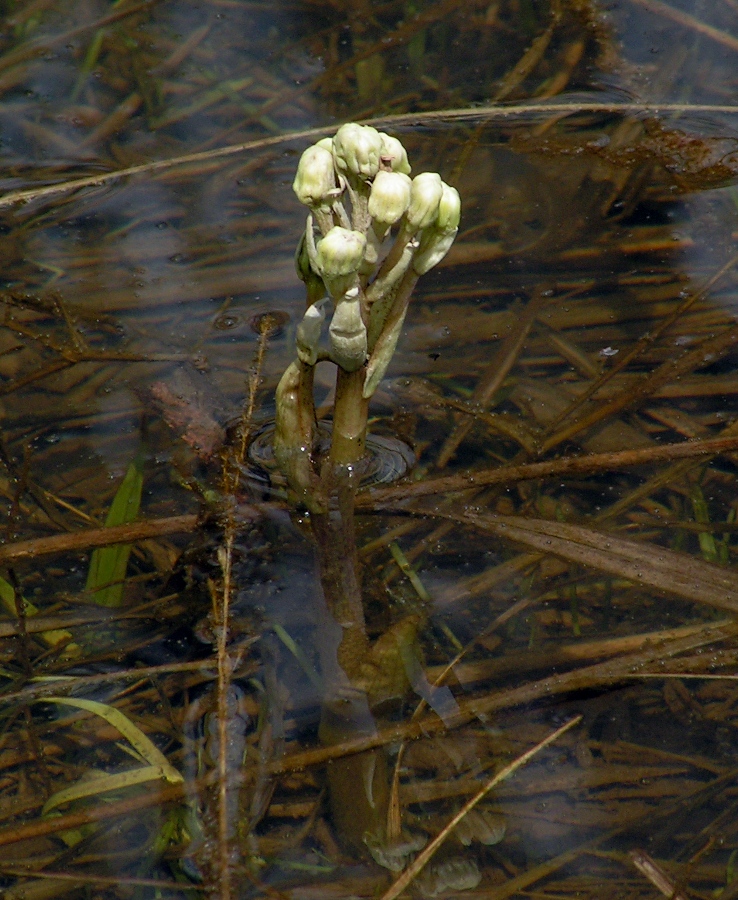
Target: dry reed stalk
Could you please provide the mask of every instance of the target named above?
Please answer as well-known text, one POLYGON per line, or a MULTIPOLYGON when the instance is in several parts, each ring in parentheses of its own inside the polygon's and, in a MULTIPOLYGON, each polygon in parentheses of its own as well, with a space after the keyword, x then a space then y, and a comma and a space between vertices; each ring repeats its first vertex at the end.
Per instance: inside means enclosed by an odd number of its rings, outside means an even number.
POLYGON ((413 498, 457 491, 465 491, 495 485, 508 485, 519 481, 612 471, 657 462, 698 458, 738 450, 738 437, 726 436, 702 440, 662 445, 635 450, 616 451, 561 458, 544 462, 505 466, 490 470, 428 479, 412 484, 372 489, 357 497, 357 508, 385 508, 389 505, 413 498))

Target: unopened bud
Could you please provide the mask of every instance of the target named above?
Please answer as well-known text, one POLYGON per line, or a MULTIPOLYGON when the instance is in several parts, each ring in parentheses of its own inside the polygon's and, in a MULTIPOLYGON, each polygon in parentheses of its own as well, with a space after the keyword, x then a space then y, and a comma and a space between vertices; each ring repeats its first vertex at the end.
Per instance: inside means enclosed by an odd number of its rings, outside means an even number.
POLYGON ((307 206, 315 207, 330 201, 336 186, 335 182, 334 161, 331 153, 324 148, 314 145, 305 150, 301 157, 293 184, 293 189, 299 200, 307 206))
POLYGON ((324 277, 331 277, 348 275, 356 272, 361 264, 366 246, 366 237, 360 232, 338 226, 334 226, 317 244, 317 261, 320 274, 324 277))
POLYGON ((396 223, 407 210, 410 202, 411 187, 412 183, 408 175, 398 172, 380 171, 373 180, 368 202, 368 211, 373 220, 384 228, 388 227, 396 223))
POLYGON ((439 203, 436 227, 440 230, 444 232, 454 231, 458 229, 461 211, 461 203, 458 191, 445 183, 442 183, 443 194, 439 203))
POLYGON ((457 189, 442 183, 442 196, 439 203, 436 221, 425 229, 421 234, 419 246, 413 258, 413 268, 417 275, 422 275, 439 263, 448 252, 456 236, 460 219, 461 203, 457 189))
POLYGON ((328 291, 335 300, 341 298, 355 281, 364 257, 367 244, 365 235, 358 231, 348 229, 335 225, 317 244, 316 255, 316 267, 328 291))
POLYGON ((379 172, 382 149, 382 142, 379 132, 371 126, 363 126, 353 123, 342 125, 332 140, 333 152, 336 168, 342 172, 350 173, 362 179, 367 180, 372 178, 379 172))
POLYGON ((382 165, 389 168, 394 172, 398 172, 404 174, 409 175, 411 170, 405 148, 397 138, 380 131, 380 137, 382 142, 381 161, 382 165))
POLYGON ((407 213, 407 222, 409 227, 415 231, 421 230, 436 221, 439 206, 443 191, 441 177, 436 173, 423 173, 416 176, 412 181, 410 201, 407 213))

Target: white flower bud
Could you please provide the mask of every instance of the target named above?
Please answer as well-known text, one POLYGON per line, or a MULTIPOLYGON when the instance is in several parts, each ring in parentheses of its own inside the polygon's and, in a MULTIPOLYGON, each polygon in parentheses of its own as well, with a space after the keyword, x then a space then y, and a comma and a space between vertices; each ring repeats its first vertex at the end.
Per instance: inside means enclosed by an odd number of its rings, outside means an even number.
POLYGON ((399 172, 379 171, 373 182, 368 202, 368 210, 370 215, 381 227, 386 228, 396 223, 406 211, 409 206, 412 182, 408 175, 399 172))
POLYGON ((333 139, 330 137, 326 137, 316 142, 315 146, 322 148, 326 150, 332 154, 333 144, 333 139))
POLYGON ((441 178, 437 173, 423 173, 416 176, 412 181, 410 203, 407 212, 407 222, 409 227, 416 231, 420 230, 435 222, 443 190, 441 178))
POLYGON ((461 203, 458 191, 442 182, 442 194, 435 223, 426 228, 421 234, 419 246, 413 258, 413 268, 417 275, 422 275, 439 263, 448 252, 457 234, 461 210, 461 203))
POLYGON ((317 263, 321 276, 329 278, 348 275, 355 273, 361 264, 366 246, 366 237, 360 232, 343 228, 335 225, 317 244, 317 263))
POLYGON ((317 244, 315 259, 315 265, 328 291, 335 300, 343 296, 356 280, 358 272, 363 261, 367 243, 365 235, 358 231, 348 229, 335 225, 317 244))
POLYGON ((382 142, 381 161, 382 165, 387 166, 394 172, 398 172, 404 174, 409 175, 411 170, 405 148, 397 138, 380 131, 380 137, 382 142))
POLYGON ((293 184, 293 189, 299 200, 307 206, 315 207, 330 201, 336 188, 334 166, 332 154, 322 147, 315 145, 305 150, 301 157, 293 184))
POLYGON ((352 174, 366 180, 373 178, 379 172, 382 143, 379 132, 371 126, 363 126, 353 123, 341 126, 332 141, 334 159, 336 167, 339 171, 352 174))

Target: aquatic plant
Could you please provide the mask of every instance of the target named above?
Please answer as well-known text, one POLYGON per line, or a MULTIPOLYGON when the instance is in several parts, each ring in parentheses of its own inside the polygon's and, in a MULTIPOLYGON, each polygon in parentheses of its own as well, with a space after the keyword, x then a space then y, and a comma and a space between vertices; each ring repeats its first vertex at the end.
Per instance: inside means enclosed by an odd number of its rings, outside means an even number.
MULTIPOLYGON (((297 358, 288 366, 277 387, 274 455, 298 507, 308 510, 327 607, 342 633, 334 658, 323 659, 325 687, 320 735, 323 743, 337 743, 374 727, 374 712, 388 697, 401 695, 407 681, 402 665, 396 666, 387 656, 402 657, 415 640, 419 617, 406 617, 371 647, 366 632, 358 557, 354 535, 354 497, 365 465, 368 404, 393 357, 416 281, 446 255, 457 233, 460 216, 460 195, 435 173, 422 173, 411 179, 406 151, 399 140, 365 125, 346 124, 330 139, 323 139, 302 154, 293 185, 297 198, 311 209, 296 254, 296 269, 307 290, 307 307, 296 333, 297 358), (336 366, 336 385, 330 441, 319 440, 313 393, 315 365, 328 360, 336 366), (400 684, 387 685, 376 673, 398 668, 400 684), (332 308, 332 315, 324 338, 327 311, 332 308)), ((379 848, 373 855, 379 860, 386 837, 388 782, 384 753, 380 749, 335 762, 328 776, 333 816, 345 841, 356 849, 379 848), (365 785, 365 797, 357 796, 356 783, 365 785)))
POLYGON ((438 263, 448 251, 457 232, 460 215, 459 192, 444 183, 436 173, 422 173, 411 179, 407 154, 400 141, 369 126, 345 124, 332 139, 324 139, 304 151, 292 186, 299 200, 311 209, 296 255, 297 272, 307 288, 307 309, 297 331, 297 359, 287 368, 277 388, 276 459, 295 495, 313 512, 327 509, 326 480, 336 475, 335 466, 351 468, 343 475, 354 475, 364 459, 368 402, 384 375, 394 353, 412 293, 419 277, 438 263), (314 366, 321 360, 331 360, 337 369, 332 436, 327 462, 318 454, 312 385, 314 366), (333 308, 325 349, 320 348, 327 306, 333 308))

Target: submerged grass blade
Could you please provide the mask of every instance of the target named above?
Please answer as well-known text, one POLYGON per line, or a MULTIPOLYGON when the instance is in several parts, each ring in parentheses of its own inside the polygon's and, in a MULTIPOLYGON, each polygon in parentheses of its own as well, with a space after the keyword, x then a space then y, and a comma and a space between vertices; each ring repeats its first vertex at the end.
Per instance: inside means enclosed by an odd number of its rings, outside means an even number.
MULTIPOLYGON (((64 650, 66 656, 76 655, 79 651, 79 645, 70 642, 72 638, 71 632, 65 629, 52 629, 40 632, 40 637, 47 646, 52 649, 63 643, 67 644, 64 650)), ((19 616, 16 600, 16 592, 10 583, 0 576, 0 602, 12 616, 19 616)), ((24 616, 31 617, 38 615, 38 610, 31 602, 21 598, 24 605, 24 616)))
MULTIPOLYGON (((91 593, 96 604, 109 607, 121 606, 123 596, 124 580, 131 550, 131 544, 117 544, 93 550, 86 586, 86 590, 91 593)), ((129 466, 124 478, 115 495, 106 520, 106 528, 129 523, 137 518, 140 506, 143 482, 143 475, 139 461, 135 461, 129 466)))
POLYGON ((412 585, 418 596, 424 602, 431 603, 431 598, 418 575, 397 543, 394 540, 389 546, 390 551, 396 563, 402 572, 408 579, 412 585))
POLYGON ((51 702, 84 710, 98 715, 119 731, 129 742, 134 749, 151 767, 155 767, 161 772, 161 776, 171 783, 177 783, 183 780, 179 772, 171 766, 165 756, 156 746, 135 724, 116 708, 100 702, 86 699, 52 696, 43 699, 43 702, 51 702))
MULTIPOLYGON (((710 525, 710 517, 709 508, 703 492, 700 486, 695 483, 690 492, 690 497, 693 509, 695 521, 699 524, 710 525)), ((704 558, 707 562, 719 562, 719 556, 716 542, 713 534, 707 531, 702 531, 698 533, 698 539, 701 551, 704 558)))
POLYGON ((285 629, 278 622, 274 622, 270 625, 277 636, 288 650, 294 657, 312 684, 319 692, 323 692, 323 686, 321 678, 317 673, 314 667, 304 652, 285 629))
MULTIPOLYGON (((157 780, 171 780, 162 766, 151 765, 139 767, 123 772, 111 774, 107 773, 95 773, 93 777, 87 777, 68 787, 53 794, 45 803, 41 815, 44 816, 61 805, 85 798, 121 790, 135 785, 157 780)), ((90 772, 88 776, 94 773, 90 772)))

